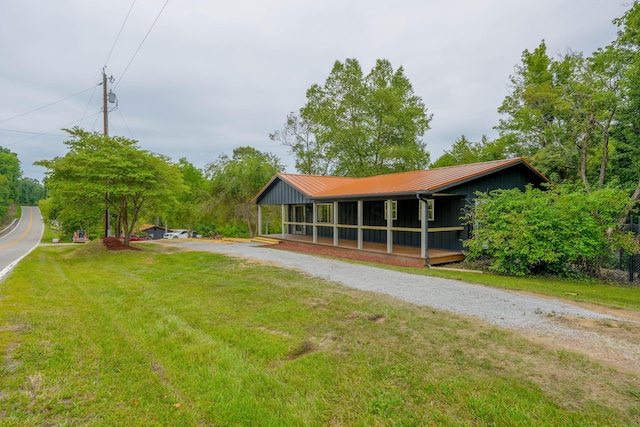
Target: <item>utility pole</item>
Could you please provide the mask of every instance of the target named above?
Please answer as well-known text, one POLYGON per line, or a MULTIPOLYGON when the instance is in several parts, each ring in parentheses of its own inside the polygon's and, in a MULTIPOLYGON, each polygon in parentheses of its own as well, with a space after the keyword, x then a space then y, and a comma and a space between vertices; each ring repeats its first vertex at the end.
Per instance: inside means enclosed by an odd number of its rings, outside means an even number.
POLYGON ((107 78, 104 67, 103 69, 102 76, 103 77, 102 81, 103 89, 103 119, 104 127, 103 134, 108 137, 108 113, 107 104, 108 100, 107 91, 107 78))
MULTIPOLYGON (((113 77, 107 78, 104 66, 102 74, 103 96, 103 116, 104 128, 103 133, 105 137, 108 136, 108 103, 107 84, 107 80, 113 83, 113 77)), ((105 237, 110 237, 110 215, 108 202, 109 198, 109 193, 105 191, 105 237)))

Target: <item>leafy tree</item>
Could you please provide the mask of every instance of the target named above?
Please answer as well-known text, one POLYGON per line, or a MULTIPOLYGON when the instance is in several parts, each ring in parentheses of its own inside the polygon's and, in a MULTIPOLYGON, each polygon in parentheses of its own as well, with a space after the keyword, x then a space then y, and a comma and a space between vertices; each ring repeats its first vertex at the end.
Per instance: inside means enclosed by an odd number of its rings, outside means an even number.
POLYGON ((264 187, 275 174, 284 170, 279 160, 275 155, 268 153, 263 153, 251 147, 239 147, 233 150, 233 156, 221 155, 216 162, 208 164, 206 168, 211 183, 210 194, 214 202, 214 209, 219 212, 220 217, 229 221, 239 220, 246 223, 250 237, 254 237, 256 231, 257 217, 256 207, 250 200, 264 187))
POLYGON ((620 87, 622 100, 618 119, 612 132, 616 140, 616 144, 612 159, 612 168, 621 184, 628 186, 633 192, 632 198, 626 209, 627 214, 640 199, 640 43, 640 4, 636 1, 623 17, 614 21, 620 28, 617 39, 610 48, 616 56, 621 69, 620 87))
POLYGON ((187 189, 177 195, 177 199, 178 203, 172 207, 171 211, 168 215, 170 224, 174 224, 174 228, 177 226, 186 228, 191 232, 194 228, 195 224, 199 221, 203 214, 204 206, 209 196, 207 189, 207 181, 204 173, 184 158, 180 158, 177 165, 187 189))
POLYGON ((503 140, 492 141, 484 134, 480 142, 474 142, 470 141, 463 135, 455 141, 450 150, 445 150, 444 154, 429 166, 433 168, 458 165, 503 159, 508 156, 503 140))
POLYGON ((420 98, 414 94, 412 86, 401 67, 395 71, 388 60, 378 60, 369 74, 365 76, 357 60, 348 58, 344 63, 336 61, 330 74, 323 85, 314 84, 306 91, 307 102, 298 115, 289 114, 284 130, 270 134, 271 139, 288 146, 296 158, 296 166, 300 172, 308 173, 350 176, 367 176, 425 168, 429 162, 429 155, 421 138, 429 127, 431 116, 427 115, 425 106, 420 98))
POLYGON ((289 148, 290 153, 294 156, 296 163, 295 167, 299 173, 313 175, 327 175, 331 169, 333 162, 333 158, 328 154, 329 145, 318 142, 315 137, 311 129, 311 125, 297 114, 292 112, 288 115, 284 128, 269 135, 269 137, 272 141, 279 142, 283 145, 289 148))
POLYGON ((11 184, 7 176, 3 175, 0 175, 0 224, 6 214, 11 203, 12 199, 11 184))
POLYGON ((18 180, 17 189, 17 198, 16 202, 22 205, 36 205, 38 201, 44 197, 44 188, 42 184, 37 180, 32 178, 22 178, 18 180))
POLYGON ((510 151, 529 157, 542 172, 559 180, 571 182, 581 180, 585 189, 590 190, 597 176, 598 187, 604 186, 608 162, 611 129, 614 122, 619 103, 618 64, 610 50, 601 50, 588 59, 580 53, 569 52, 556 61, 546 54, 546 45, 544 41, 532 52, 525 50, 522 56, 522 63, 511 78, 512 92, 506 97, 498 111, 505 116, 497 127, 510 151))
POLYGON ((544 190, 528 187, 524 193, 518 189, 500 190, 479 194, 473 211, 467 215, 468 222, 474 226, 473 237, 464 244, 469 248, 468 259, 488 258, 491 270, 516 275, 547 272, 562 273, 573 267, 589 275, 596 275, 600 268, 612 255, 614 250, 623 249, 631 251, 638 250, 638 241, 621 227, 611 229, 629 198, 626 192, 606 187, 591 192, 570 186, 558 186, 544 190))
POLYGON ((0 147, 0 220, 4 217, 9 207, 15 200, 17 196, 17 188, 18 182, 21 176, 20 164, 16 154, 6 148, 0 147))
POLYGON ((136 141, 120 137, 111 137, 75 128, 67 131, 72 138, 64 143, 70 148, 66 155, 52 160, 43 160, 36 163, 49 169, 46 174, 51 195, 60 209, 64 213, 63 218, 68 221, 73 218, 80 225, 82 220, 93 223, 95 219, 95 212, 108 208, 117 215, 118 221, 124 229, 125 244, 129 244, 132 232, 145 204, 153 202, 158 206, 175 204, 177 194, 185 190, 180 171, 163 156, 139 149, 136 141))

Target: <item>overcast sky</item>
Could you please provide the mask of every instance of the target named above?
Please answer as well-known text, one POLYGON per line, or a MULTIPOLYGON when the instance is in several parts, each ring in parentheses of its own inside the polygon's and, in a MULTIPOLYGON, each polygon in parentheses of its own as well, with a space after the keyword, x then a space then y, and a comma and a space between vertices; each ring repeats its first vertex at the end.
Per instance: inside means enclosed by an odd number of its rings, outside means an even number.
POLYGON ((295 172, 294 161, 285 148, 267 138, 269 133, 283 128, 288 112, 298 111, 306 102, 305 92, 313 83, 323 84, 336 60, 358 59, 366 75, 378 59, 387 58, 395 69, 402 66, 417 95, 421 97, 433 119, 424 139, 433 162, 462 135, 475 142, 485 134, 494 138, 500 104, 508 92, 508 80, 525 49, 534 50, 544 38, 550 55, 572 50, 589 54, 615 40, 617 27, 611 22, 630 8, 630 0, 403 0, 387 1, 343 0, 237 0, 230 2, 203 0, 23 0, 4 1, 0 9, 0 145, 18 154, 25 176, 42 180, 45 170, 32 162, 66 154, 62 128, 75 126, 103 132, 101 75, 103 66, 115 81, 107 86, 117 95, 118 108, 109 114, 109 133, 138 140, 141 148, 170 156, 174 160, 185 157, 199 169, 241 145, 276 154, 291 173, 295 172))

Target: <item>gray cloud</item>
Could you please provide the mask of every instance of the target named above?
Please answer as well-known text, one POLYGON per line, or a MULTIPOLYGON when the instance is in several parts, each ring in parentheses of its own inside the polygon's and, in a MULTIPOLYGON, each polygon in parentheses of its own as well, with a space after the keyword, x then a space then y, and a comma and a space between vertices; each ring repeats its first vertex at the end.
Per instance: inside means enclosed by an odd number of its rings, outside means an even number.
MULTIPOLYGON (((136 139, 144 149, 168 155, 175 160, 185 157, 199 168, 243 144, 274 153, 294 172, 293 161, 284 148, 268 139, 269 132, 282 128, 287 114, 304 106, 306 90, 314 83, 323 83, 336 60, 356 58, 367 72, 379 57, 389 59, 395 68, 401 66, 434 118, 425 140, 434 160, 462 134, 475 141, 483 135, 495 136, 492 128, 498 121, 497 109, 508 91, 507 82, 524 49, 533 49, 545 38, 550 54, 568 49, 589 53, 612 42, 617 31, 611 21, 629 8, 616 0, 541 0, 529 3, 503 0, 432 2, 405 0, 390 2, 293 0, 216 2, 201 0, 170 1, 135 57, 135 53, 165 1, 159 0, 138 0, 106 65, 108 74, 116 78, 112 87, 118 98, 119 110, 110 113, 110 133, 136 139)), ((115 0, 108 2, 61 0, 54 2, 23 0, 5 4, 0 19, 0 94, 0 145, 17 153, 26 176, 41 179, 45 169, 31 165, 35 161, 66 154, 61 127, 78 125, 97 132, 102 130, 100 72, 133 1, 115 0), (15 119, 5 120, 87 89, 85 93, 15 119), (49 132, 53 135, 35 137, 17 131, 49 132)))

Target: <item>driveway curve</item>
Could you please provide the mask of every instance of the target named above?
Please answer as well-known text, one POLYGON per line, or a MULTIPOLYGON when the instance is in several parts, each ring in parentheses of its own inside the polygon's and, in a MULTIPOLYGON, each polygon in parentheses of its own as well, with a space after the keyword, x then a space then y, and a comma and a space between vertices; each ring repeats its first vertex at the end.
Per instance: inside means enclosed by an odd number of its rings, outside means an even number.
POLYGON ((602 361, 639 373, 637 362, 640 358, 640 346, 638 342, 640 331, 639 321, 590 310, 555 299, 513 292, 447 279, 412 274, 293 252, 275 249, 256 243, 242 243, 224 244, 190 240, 172 243, 194 250, 214 252, 249 259, 264 261, 286 268, 298 270, 310 275, 360 290, 384 294, 412 303, 477 318, 487 323, 521 332, 528 336, 566 348, 584 352, 602 361), (607 328, 612 322, 630 324, 634 333, 619 339, 607 333, 607 328), (583 328, 584 323, 606 325, 599 328, 583 328))
POLYGON ((565 315, 593 319, 615 319, 615 317, 591 311, 555 300, 514 293, 478 285, 469 284, 454 280, 412 274, 324 258, 293 252, 276 250, 254 243, 221 244, 190 241, 186 241, 181 245, 194 249, 215 252, 274 263, 286 268, 292 268, 323 279, 361 290, 386 294, 408 302, 457 313, 476 317, 499 326, 509 328, 529 328, 534 326, 542 329, 556 327, 549 324, 549 318, 558 315, 565 315))

